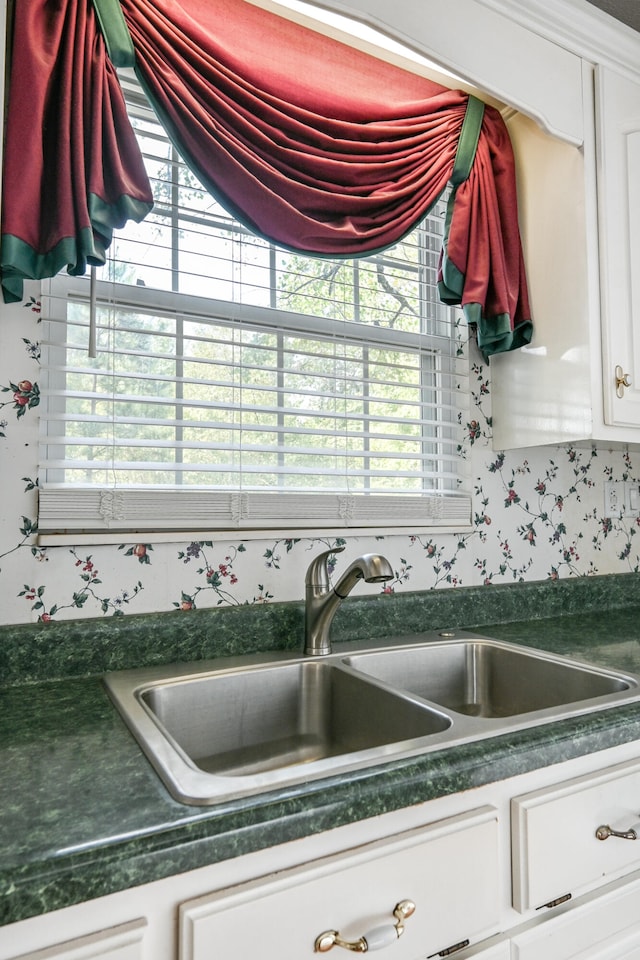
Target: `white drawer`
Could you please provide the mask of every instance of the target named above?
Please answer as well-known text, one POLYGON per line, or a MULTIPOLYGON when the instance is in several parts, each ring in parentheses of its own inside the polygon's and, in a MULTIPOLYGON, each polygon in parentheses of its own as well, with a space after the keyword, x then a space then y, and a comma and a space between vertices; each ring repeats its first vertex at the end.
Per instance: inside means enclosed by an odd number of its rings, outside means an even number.
MULTIPOLYGON (((317 936, 332 929, 348 940, 356 940, 376 927, 393 927, 393 911, 398 902, 408 898, 416 904, 415 913, 406 921, 403 935, 381 949, 381 954, 397 960, 417 960, 465 940, 476 941, 498 930, 499 892, 497 811, 489 806, 232 888, 222 890, 183 904, 180 909, 180 960, 234 960, 260 957, 264 960, 312 960, 322 955, 314 951, 317 936)), ((332 957, 351 955, 343 949, 332 947, 332 957)))
POLYGON ((588 895, 567 908, 565 912, 534 926, 526 925, 527 929, 522 933, 517 932, 511 941, 511 960, 609 960, 640 960, 640 922, 638 918, 640 907, 640 882, 612 883, 612 890, 588 895))
POLYGON ((67 941, 33 952, 16 957, 15 960, 95 960, 142 960, 142 943, 147 924, 146 919, 139 919, 130 922, 96 932, 90 935, 67 941))
POLYGON ((634 761, 615 766, 512 799, 513 905, 521 911, 540 907, 558 898, 580 892, 640 867, 640 840, 628 840, 611 837, 603 841, 596 838, 596 829, 603 824, 620 832, 640 823, 640 762, 634 761))

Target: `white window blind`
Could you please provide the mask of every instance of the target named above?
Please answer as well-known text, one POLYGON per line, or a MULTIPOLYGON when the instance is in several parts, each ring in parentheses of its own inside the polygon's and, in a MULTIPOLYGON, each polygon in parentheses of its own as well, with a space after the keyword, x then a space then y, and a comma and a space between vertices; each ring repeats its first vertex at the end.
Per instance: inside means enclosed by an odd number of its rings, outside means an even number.
POLYGON ((443 202, 395 248, 357 260, 326 260, 278 249, 238 223, 203 189, 179 157, 132 82, 125 86, 131 114, 154 188, 155 210, 141 225, 130 224, 114 240, 107 265, 99 271, 93 294, 96 305, 96 357, 89 358, 90 281, 60 276, 48 284, 43 304, 44 320, 40 532, 274 530, 457 527, 469 525, 470 502, 459 451, 462 412, 467 398, 467 365, 454 312, 437 302, 436 273, 444 220, 443 202))

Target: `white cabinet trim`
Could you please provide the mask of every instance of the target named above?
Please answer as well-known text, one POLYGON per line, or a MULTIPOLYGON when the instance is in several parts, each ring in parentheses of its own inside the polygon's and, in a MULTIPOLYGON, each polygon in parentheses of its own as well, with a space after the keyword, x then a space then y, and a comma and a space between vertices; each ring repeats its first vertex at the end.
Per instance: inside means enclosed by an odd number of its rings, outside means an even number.
POLYGON ((519 0, 475 0, 481 5, 504 14, 510 19, 586 59, 616 68, 620 72, 627 72, 636 79, 640 73, 640 34, 583 0, 527 0, 526 5, 519 0))

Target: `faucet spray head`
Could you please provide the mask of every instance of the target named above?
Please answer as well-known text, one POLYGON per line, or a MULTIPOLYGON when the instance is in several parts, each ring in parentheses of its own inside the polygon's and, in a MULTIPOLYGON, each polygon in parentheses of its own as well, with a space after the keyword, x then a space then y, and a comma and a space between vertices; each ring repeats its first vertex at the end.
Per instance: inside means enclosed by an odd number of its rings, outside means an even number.
POLYGON ((368 583, 380 583, 393 579, 393 571, 387 559, 379 554, 364 554, 352 563, 334 588, 334 593, 342 599, 346 598, 353 588, 358 579, 362 579, 368 583))
POLYGON ((393 578, 393 572, 389 563, 385 557, 378 555, 371 554, 363 556, 362 560, 368 560, 367 566, 368 572, 363 575, 365 582, 370 583, 380 583, 385 582, 393 578))

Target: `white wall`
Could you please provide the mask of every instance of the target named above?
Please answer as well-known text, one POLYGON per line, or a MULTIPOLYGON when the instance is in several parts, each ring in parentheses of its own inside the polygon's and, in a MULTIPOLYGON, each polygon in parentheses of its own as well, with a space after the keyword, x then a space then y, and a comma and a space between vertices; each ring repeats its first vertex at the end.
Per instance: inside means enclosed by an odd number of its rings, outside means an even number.
MULTIPOLYGON (((0 307, 0 453, 2 496, 0 500, 0 623, 105 616, 217 605, 301 600, 305 569, 312 556, 335 539, 286 541, 272 537, 244 542, 237 539, 196 546, 185 543, 86 545, 39 548, 36 537, 28 533, 37 520, 37 472, 38 406, 32 404, 38 379, 39 306, 31 291, 22 304, 0 307)), ((640 539, 636 540, 636 522, 604 520, 604 482, 608 479, 640 479, 640 454, 569 446, 496 453, 490 447, 491 386, 488 368, 476 354, 471 369, 472 406, 465 432, 464 455, 469 459, 474 488, 474 529, 469 534, 407 535, 347 538, 347 549, 337 560, 338 571, 362 551, 384 552, 397 575, 390 586, 394 591, 421 590, 637 570, 640 563, 640 539)), ((361 585, 356 591, 383 589, 361 585)))
MULTIPOLYGON (((314 553, 336 541, 235 540, 206 543, 126 543, 95 547, 86 545, 40 548, 33 532, 37 519, 37 407, 39 312, 36 286, 21 305, 0 306, 0 474, 0 623, 102 616, 218 605, 296 600, 303 597, 304 568, 314 553)), ((471 533, 348 538, 346 552, 338 558, 338 570, 360 552, 376 550, 388 555, 396 573, 392 590, 419 590, 636 570, 640 562, 635 523, 603 519, 605 479, 640 479, 640 453, 562 446, 497 453, 491 449, 491 385, 489 368, 476 355, 471 374, 473 397, 464 447, 474 482, 474 525, 471 533)), ((568 15, 589 5, 573 0, 534 0, 524 9, 513 0, 404 0, 400 5, 384 0, 323 0, 321 5, 357 15, 423 51, 514 106, 520 106, 568 143, 580 144, 583 133, 580 57, 543 36, 554 28, 551 12, 564 24, 563 40, 570 49, 578 33, 568 15), (536 18, 537 35, 528 32, 522 18, 536 18), (499 7, 512 8, 512 17, 505 17, 499 7)), ((619 52, 627 48, 600 18, 597 39, 619 52)), ((590 34, 581 18, 581 36, 590 34)), ((381 589, 362 585, 357 591, 381 589)))

